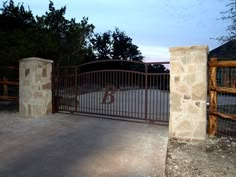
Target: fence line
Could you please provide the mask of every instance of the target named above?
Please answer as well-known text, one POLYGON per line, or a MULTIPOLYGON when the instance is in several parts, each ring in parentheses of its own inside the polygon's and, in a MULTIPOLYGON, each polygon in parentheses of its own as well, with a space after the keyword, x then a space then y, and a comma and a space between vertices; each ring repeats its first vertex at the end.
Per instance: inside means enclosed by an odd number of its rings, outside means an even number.
MULTIPOLYGON (((219 116, 225 119, 227 119, 236 120, 236 115, 230 114, 226 114, 219 111, 218 112, 217 105, 217 93, 221 93, 236 94, 236 88, 233 88, 233 85, 227 87, 217 86, 217 68, 220 67, 236 67, 236 61, 217 61, 217 58, 211 58, 209 64, 209 99, 210 103, 209 108, 209 127, 208 132, 209 130, 209 135, 216 135, 217 131, 217 117, 219 116)), ((234 78, 229 78, 232 79, 234 78)))
MULTIPOLYGON (((0 100, 14 101, 18 101, 19 100, 19 96, 14 96, 10 94, 9 96, 9 91, 10 91, 9 87, 13 86, 14 87, 19 87, 19 81, 10 81, 8 77, 6 76, 2 76, 4 77, 0 78, 0 84, 1 88, 0 91, 3 91, 1 92, 0 93, 0 100)), ((17 70, 19 69, 13 66, 8 66, 6 67, 1 67, 2 69, 13 70, 17 70)))

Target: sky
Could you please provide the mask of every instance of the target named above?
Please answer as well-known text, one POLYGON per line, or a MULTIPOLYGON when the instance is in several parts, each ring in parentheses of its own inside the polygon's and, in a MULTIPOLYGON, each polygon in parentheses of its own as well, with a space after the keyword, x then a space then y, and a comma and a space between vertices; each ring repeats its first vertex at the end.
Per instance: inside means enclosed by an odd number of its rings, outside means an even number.
MULTIPOLYGON (((137 45, 145 58, 144 61, 169 61, 169 48, 174 47, 198 45, 208 45, 210 51, 211 50, 221 45, 219 41, 212 39, 227 34, 226 29, 230 22, 220 20, 221 15, 220 12, 227 10, 226 4, 228 4, 229 0, 53 0, 54 4, 57 9, 63 6, 67 6, 66 18, 76 18, 77 23, 84 17, 89 17, 89 23, 95 24, 95 32, 102 33, 110 30, 114 30, 117 26, 121 31, 125 31, 127 36, 131 37, 133 39, 133 43, 137 45)), ((14 0, 14 3, 23 2, 25 7, 29 6, 34 15, 43 15, 48 8, 49 0, 14 0)))

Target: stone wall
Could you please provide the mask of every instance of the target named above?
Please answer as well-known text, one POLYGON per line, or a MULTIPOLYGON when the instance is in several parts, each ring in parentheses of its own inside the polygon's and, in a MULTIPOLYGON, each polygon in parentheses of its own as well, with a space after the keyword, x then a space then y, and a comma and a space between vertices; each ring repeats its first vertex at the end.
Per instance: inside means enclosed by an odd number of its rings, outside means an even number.
POLYGON ((45 115, 52 113, 52 102, 51 79, 52 65, 53 61, 37 58, 25 58, 27 59, 22 59, 20 62, 20 79, 19 83, 20 87, 19 95, 20 99, 20 104, 19 108, 20 114, 21 115, 25 117, 37 117, 45 115))
POLYGON ((180 47, 170 48, 170 113, 169 132, 169 136, 173 138, 189 140, 204 140, 206 137, 206 128, 207 118, 206 111, 207 89, 207 60, 208 46, 191 46, 189 47, 180 47))

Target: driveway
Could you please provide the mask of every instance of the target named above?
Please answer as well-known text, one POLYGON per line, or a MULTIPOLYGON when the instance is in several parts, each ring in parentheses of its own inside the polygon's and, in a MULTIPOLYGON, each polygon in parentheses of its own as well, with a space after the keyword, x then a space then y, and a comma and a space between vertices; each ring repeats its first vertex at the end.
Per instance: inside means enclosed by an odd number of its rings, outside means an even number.
POLYGON ((47 116, 41 118, 31 119, 20 118, 17 113, 0 112, 0 176, 5 177, 156 177, 164 177, 164 173, 168 135, 168 127, 162 126, 122 121, 102 119, 76 115, 60 114, 55 114, 47 116))

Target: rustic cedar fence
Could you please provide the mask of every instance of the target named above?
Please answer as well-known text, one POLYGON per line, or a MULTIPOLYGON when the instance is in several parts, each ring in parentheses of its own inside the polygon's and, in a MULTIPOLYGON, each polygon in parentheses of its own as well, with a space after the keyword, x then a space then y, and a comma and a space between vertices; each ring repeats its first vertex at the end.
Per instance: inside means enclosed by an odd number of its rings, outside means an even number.
POLYGON ((208 131, 209 135, 214 136, 217 134, 217 117, 219 117, 230 120, 236 121, 236 114, 230 114, 221 112, 217 107, 218 103, 217 104, 217 99, 218 93, 222 93, 231 94, 233 95, 236 94, 236 86, 234 82, 233 81, 235 81, 235 78, 233 74, 232 77, 228 78, 233 82, 230 82, 233 84, 226 86, 218 86, 217 81, 217 68, 223 68, 236 67, 236 61, 218 61, 217 58, 211 58, 209 64, 209 104, 210 102, 209 109, 209 124, 208 131))
POLYGON ((0 86, 0 101, 8 101, 16 103, 18 106, 19 98, 19 73, 18 75, 19 70, 18 67, 12 66, 8 66, 6 67, 1 67, 0 86))

